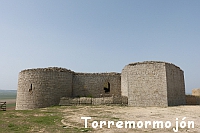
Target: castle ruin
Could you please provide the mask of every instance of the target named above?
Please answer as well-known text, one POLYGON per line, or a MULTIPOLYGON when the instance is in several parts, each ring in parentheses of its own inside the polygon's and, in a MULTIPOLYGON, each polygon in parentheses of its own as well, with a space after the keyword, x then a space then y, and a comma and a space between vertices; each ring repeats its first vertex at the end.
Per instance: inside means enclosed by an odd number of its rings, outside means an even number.
MULTIPOLYGON (((44 68, 30 69, 24 70, 19 73, 16 106, 16 110, 22 110, 46 107, 57 105, 59 104, 63 97, 65 97, 74 103, 73 98, 79 98, 79 103, 81 103, 80 99, 85 100, 88 96, 91 100, 87 103, 94 103, 102 98, 106 104, 106 97, 109 104, 128 104, 128 106, 159 106, 164 107, 168 106, 181 105, 185 104, 185 92, 184 75, 182 70, 178 67, 170 63, 154 61, 147 61, 143 62, 133 63, 125 66, 121 73, 77 73, 73 71, 63 68, 52 67, 50 68, 44 68), (110 97, 113 100, 109 100, 110 97)), ((100 104, 103 102, 99 102, 100 104)))

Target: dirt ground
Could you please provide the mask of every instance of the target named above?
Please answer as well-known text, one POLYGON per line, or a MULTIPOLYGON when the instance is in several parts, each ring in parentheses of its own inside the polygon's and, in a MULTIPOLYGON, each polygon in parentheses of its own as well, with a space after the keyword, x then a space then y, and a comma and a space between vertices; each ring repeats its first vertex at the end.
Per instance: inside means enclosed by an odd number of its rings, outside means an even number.
POLYGON ((126 133, 126 132, 130 133, 134 132, 136 133, 149 132, 156 133, 154 132, 161 133, 169 133, 176 132, 177 128, 176 123, 178 123, 178 132, 185 133, 200 133, 200 106, 177 106, 164 108, 158 107, 137 107, 117 106, 72 106, 64 109, 63 110, 64 117, 61 122, 68 128, 78 128, 82 127, 84 132, 85 126, 85 120, 80 117, 91 117, 91 119, 88 119, 87 125, 90 130, 89 132, 102 133, 106 132, 107 133, 126 133), (157 128, 156 124, 153 129, 153 121, 162 121, 164 126, 162 129, 161 127, 157 128), (129 127, 125 128, 125 121, 135 121, 135 128, 133 128, 133 123, 129 129, 129 127), (122 122, 121 128, 117 128, 115 124, 119 121, 123 121, 122 122), (188 128, 189 122, 194 122, 194 128, 188 128), (111 124, 111 128, 108 128, 108 121, 114 121, 114 125, 111 124), (95 127, 96 122, 93 121, 98 121, 98 127, 93 129, 92 125, 92 121, 95 127), (145 128, 145 121, 150 121, 152 125, 147 125, 147 128, 145 128), (100 128, 100 121, 106 121, 105 125, 100 128), (171 122, 171 126, 167 125, 171 122), (183 125, 185 124, 181 121, 185 122, 186 126, 183 125), (182 125, 180 128, 180 123, 182 125), (143 122, 143 126, 141 125, 143 122), (175 119, 178 118, 178 120, 175 119), (166 128, 165 126, 166 123, 166 128))

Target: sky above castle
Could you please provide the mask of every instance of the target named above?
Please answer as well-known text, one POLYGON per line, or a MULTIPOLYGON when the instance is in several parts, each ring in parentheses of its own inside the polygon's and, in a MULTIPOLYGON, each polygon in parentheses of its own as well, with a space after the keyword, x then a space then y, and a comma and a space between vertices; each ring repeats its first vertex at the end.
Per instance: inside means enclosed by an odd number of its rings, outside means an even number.
POLYGON ((185 72, 185 77, 186 93, 190 93, 193 88, 200 88, 200 15, 200 1, 196 0, 191 1, 187 0, 167 0, 163 1, 157 0, 95 0, 36 0, 32 1, 22 0, 2 0, 0 6, 0 89, 17 89, 18 74, 21 70, 31 68, 51 67, 54 66, 67 68, 77 72, 121 72, 124 66, 132 62, 151 61, 164 61, 172 63, 180 67, 185 72))

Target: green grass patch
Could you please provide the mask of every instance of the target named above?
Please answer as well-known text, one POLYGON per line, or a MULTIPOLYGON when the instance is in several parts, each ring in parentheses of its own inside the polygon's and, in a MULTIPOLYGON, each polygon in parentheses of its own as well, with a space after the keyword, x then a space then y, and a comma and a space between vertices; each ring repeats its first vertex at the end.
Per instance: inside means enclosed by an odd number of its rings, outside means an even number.
POLYGON ((52 116, 48 115, 50 116, 37 116, 32 118, 31 120, 33 123, 40 124, 48 126, 54 125, 55 123, 61 120, 62 119, 58 116, 52 116))
POLYGON ((19 133, 24 132, 26 132, 31 128, 27 125, 19 125, 11 123, 9 124, 8 125, 8 131, 11 132, 19 133))
POLYGON ((38 132, 44 132, 41 130, 44 130, 46 132, 54 132, 63 131, 64 133, 65 129, 62 126, 61 120, 63 116, 61 112, 57 107, 53 107, 48 108, 44 111, 41 110, 43 109, 27 110, 18 110, 0 111, 0 133, 8 132, 11 133, 18 133, 38 132))

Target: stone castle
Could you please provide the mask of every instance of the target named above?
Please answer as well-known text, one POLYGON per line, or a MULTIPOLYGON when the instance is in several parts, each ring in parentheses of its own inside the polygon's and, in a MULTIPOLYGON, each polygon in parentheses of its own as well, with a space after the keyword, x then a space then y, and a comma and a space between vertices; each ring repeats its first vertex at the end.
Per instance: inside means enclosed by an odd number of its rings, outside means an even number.
POLYGON ((130 106, 160 106, 162 107, 180 105, 184 105, 186 101, 185 95, 184 72, 178 67, 173 64, 165 62, 153 61, 147 61, 143 62, 132 63, 125 66, 121 73, 77 73, 73 71, 63 68, 52 67, 50 68, 44 68, 30 69, 24 70, 19 73, 17 96, 16 105, 16 110, 23 110, 30 109, 53 106, 58 105, 79 104, 91 104, 95 105, 102 104, 124 104, 130 106))

